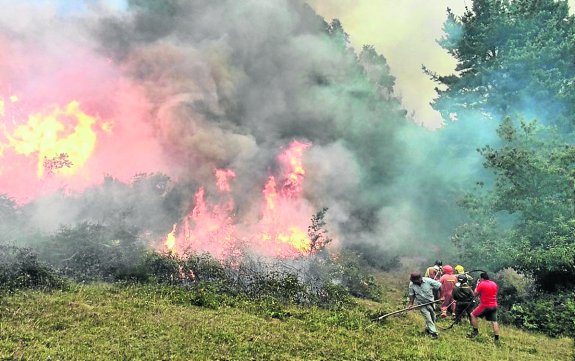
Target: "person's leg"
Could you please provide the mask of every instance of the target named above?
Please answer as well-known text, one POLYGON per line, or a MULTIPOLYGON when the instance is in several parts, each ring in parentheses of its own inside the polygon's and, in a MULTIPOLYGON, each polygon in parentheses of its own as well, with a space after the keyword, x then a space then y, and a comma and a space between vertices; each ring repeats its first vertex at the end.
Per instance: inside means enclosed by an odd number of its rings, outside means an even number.
MULTIPOLYGON (((434 297, 434 301, 436 301, 440 299, 440 294, 439 290, 435 289, 432 290, 434 297)), ((432 305, 432 308, 435 310, 441 307, 439 303, 436 303, 432 305)))
POLYGON ((435 324, 435 313, 432 307, 430 306, 426 306, 421 308, 420 307, 420 311, 425 320, 426 326, 427 331, 432 335, 437 334, 437 330, 435 324))
POLYGON ((456 305, 454 316, 454 322, 455 324, 459 324, 465 310, 465 305, 460 303, 461 302, 457 302, 456 305))
POLYGON ((477 317, 472 314, 470 316, 470 320, 471 324, 474 329, 478 329, 478 317, 477 317))
POLYGON ((477 337, 479 333, 478 328, 478 316, 475 315, 473 311, 470 316, 470 321, 473 329, 472 329, 471 333, 468 334, 468 337, 473 338, 477 337))
POLYGON ((495 341, 499 342, 499 326, 497 320, 497 309, 495 308, 491 308, 486 310, 486 320, 490 321, 492 325, 494 336, 495 341))
POLYGON ((456 312, 457 303, 453 298, 451 295, 451 308, 450 313, 451 311, 452 316, 455 316, 456 312))
POLYGON ((444 298, 443 302, 441 304, 441 317, 443 318, 447 317, 447 312, 450 301, 448 296, 447 294, 444 298))

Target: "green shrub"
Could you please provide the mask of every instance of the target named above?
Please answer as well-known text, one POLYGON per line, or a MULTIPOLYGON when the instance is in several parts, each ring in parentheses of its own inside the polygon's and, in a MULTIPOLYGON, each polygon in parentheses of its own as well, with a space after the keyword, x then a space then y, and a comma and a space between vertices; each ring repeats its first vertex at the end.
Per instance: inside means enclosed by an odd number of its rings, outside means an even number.
POLYGON ((39 247, 39 253, 41 258, 65 275, 79 281, 112 281, 129 278, 140 261, 146 250, 145 245, 140 242, 136 231, 123 228, 113 228, 98 224, 82 223, 72 227, 63 227, 39 247))
POLYGON ((176 284, 180 283, 180 260, 171 255, 167 254, 161 254, 150 250, 143 254, 140 260, 136 266, 132 268, 132 273, 128 275, 127 280, 133 280, 143 282, 155 282, 165 284, 176 284))
POLYGON ((310 271, 318 280, 319 283, 328 287, 333 284, 338 285, 347 290, 354 297, 370 299, 378 301, 381 299, 381 289, 370 272, 370 268, 355 251, 343 250, 331 256, 326 253, 319 254, 316 258, 311 260, 310 271))
POLYGON ((498 302, 500 306, 506 309, 510 309, 514 304, 522 302, 525 298, 534 293, 535 289, 535 283, 532 277, 518 272, 511 268, 506 268, 499 271, 493 276, 493 280, 498 284, 498 302))
MULTIPOLYGON (((189 302, 195 305, 213 308, 220 304, 230 302, 230 297, 237 297, 268 304, 287 304, 316 305, 326 308, 340 308, 352 303, 349 291, 341 284, 337 284, 330 277, 318 278, 303 277, 304 270, 293 265, 285 264, 278 260, 268 261, 246 257, 241 262, 230 264, 221 262, 206 254, 189 254, 187 258, 183 259, 167 254, 161 254, 150 252, 143 257, 127 279, 142 282, 155 282, 168 285, 178 285, 191 292, 189 302)), ((309 260, 303 264, 308 265, 309 260)))
POLYGON ((548 293, 541 291, 532 277, 520 273, 509 267, 496 273, 493 278, 499 287, 498 298, 501 321, 528 330, 542 332, 552 337, 565 336, 575 336, 575 292, 571 291, 548 293))
POLYGON ((36 253, 29 249, 5 245, 0 245, 0 291, 7 291, 12 292, 21 289, 42 289, 46 290, 66 287, 67 283, 57 272, 39 261, 36 253))
POLYGON ((507 321, 521 328, 545 333, 550 336, 557 337, 562 336, 575 337, 575 292, 571 291, 566 291, 552 294, 539 294, 535 297, 513 305, 506 316, 507 321))

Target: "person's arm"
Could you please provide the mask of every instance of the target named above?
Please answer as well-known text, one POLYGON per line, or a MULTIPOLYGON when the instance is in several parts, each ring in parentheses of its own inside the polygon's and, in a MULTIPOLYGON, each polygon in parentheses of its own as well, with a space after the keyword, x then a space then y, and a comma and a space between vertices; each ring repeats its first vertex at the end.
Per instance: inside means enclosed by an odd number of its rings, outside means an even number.
POLYGON ((473 293, 475 297, 476 296, 479 296, 482 290, 481 283, 481 281, 479 281, 473 293))
POLYGON ((435 289, 439 291, 440 299, 443 299, 442 293, 443 295, 443 289, 442 284, 438 281, 434 280, 430 280, 431 286, 435 289))
POLYGON ((414 295, 410 295, 409 297, 409 301, 407 305, 407 308, 412 307, 414 303, 415 297, 414 295))
POLYGON ((436 280, 431 280, 429 281, 432 287, 437 290, 440 290, 441 293, 441 286, 442 286, 441 282, 440 282, 436 280))

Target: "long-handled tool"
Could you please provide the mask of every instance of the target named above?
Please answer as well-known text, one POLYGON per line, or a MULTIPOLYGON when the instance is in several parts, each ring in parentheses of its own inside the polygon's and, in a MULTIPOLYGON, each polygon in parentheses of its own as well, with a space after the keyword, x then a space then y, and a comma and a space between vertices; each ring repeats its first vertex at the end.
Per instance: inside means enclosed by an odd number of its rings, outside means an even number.
POLYGON ((378 321, 393 315, 403 312, 421 308, 422 307, 436 303, 441 302, 443 301, 441 300, 436 300, 427 303, 419 304, 414 306, 399 310, 380 316, 377 318, 373 319, 374 321, 378 321))
POLYGON ((472 309, 477 305, 476 298, 474 298, 461 313, 455 316, 455 318, 450 325, 446 327, 442 327, 438 325, 437 327, 442 330, 447 330, 451 329, 454 325, 461 321, 462 316, 466 313, 470 314, 470 308, 472 309))

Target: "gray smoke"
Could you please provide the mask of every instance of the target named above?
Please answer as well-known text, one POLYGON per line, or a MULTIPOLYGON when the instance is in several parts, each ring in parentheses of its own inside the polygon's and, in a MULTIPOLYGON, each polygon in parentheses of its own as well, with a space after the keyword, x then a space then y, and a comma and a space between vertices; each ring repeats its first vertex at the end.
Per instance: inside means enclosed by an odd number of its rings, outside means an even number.
POLYGON ((66 33, 48 38, 80 42, 111 61, 117 73, 143 89, 147 104, 137 107, 164 153, 159 171, 167 169, 181 182, 176 190, 154 184, 142 188, 123 186, 111 180, 100 189, 92 189, 72 200, 56 196, 35 201, 30 207, 36 209, 34 222, 45 227, 81 220, 110 221, 105 209, 120 208, 125 201, 121 192, 128 192, 135 207, 127 216, 129 221, 145 223, 152 217, 159 217, 162 225, 171 224, 159 199, 169 192, 186 200, 174 202, 173 208, 185 212, 198 185, 206 185, 208 193, 214 190, 213 168, 231 168, 237 173, 232 189, 238 215, 247 214, 260 201, 262 185, 276 166, 275 157, 294 139, 314 144, 305 156, 305 197, 318 209, 328 206, 327 222, 344 244, 369 242, 384 247, 425 243, 421 238, 443 230, 421 230, 432 208, 418 206, 428 189, 419 189, 425 178, 434 172, 426 147, 436 147, 427 137, 431 133, 412 124, 393 92, 393 79, 383 57, 373 53, 373 49, 353 52, 338 21, 328 23, 302 1, 292 0, 239 1, 235 0, 133 0, 125 11, 111 13, 101 2, 78 14, 63 16, 57 13, 27 27, 5 17, 2 28, 17 32, 45 30, 52 34, 66 28, 66 33), (48 19, 59 18, 63 23, 50 30, 48 19), (86 211, 90 199, 98 199, 101 203, 86 211), (49 209, 65 210, 43 217, 49 209), (417 168, 425 163, 428 169, 419 173, 417 168))

